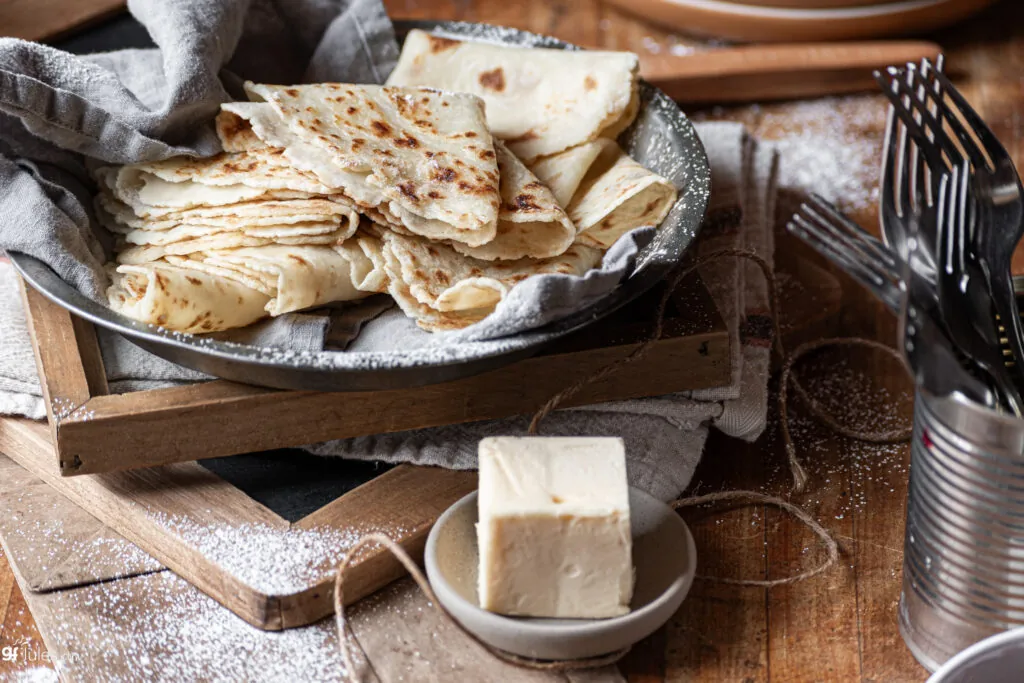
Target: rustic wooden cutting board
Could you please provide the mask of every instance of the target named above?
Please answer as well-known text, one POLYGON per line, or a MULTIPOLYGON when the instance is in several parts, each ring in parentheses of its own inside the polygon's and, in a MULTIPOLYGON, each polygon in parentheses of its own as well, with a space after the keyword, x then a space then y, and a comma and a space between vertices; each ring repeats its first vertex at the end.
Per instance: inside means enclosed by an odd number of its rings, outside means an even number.
MULTIPOLYGON (((343 666, 333 621, 323 621, 291 632, 288 637, 262 632, 235 619, 192 586, 8 458, 0 454, 0 539, 44 640, 49 661, 58 663, 62 681, 141 680, 152 678, 151 662, 159 662, 165 677, 181 680, 255 680, 271 671, 277 680, 340 679, 343 666)), ((582 674, 541 673, 515 668, 492 657, 434 611, 409 579, 349 609, 349 625, 371 664, 359 679, 381 683, 417 680, 440 671, 457 671, 459 680, 510 683, 624 683, 614 666, 582 674)))
POLYGON ((54 40, 108 18, 124 10, 126 5, 125 0, 0 0, 0 36, 18 38, 35 41, 45 41, 54 40))

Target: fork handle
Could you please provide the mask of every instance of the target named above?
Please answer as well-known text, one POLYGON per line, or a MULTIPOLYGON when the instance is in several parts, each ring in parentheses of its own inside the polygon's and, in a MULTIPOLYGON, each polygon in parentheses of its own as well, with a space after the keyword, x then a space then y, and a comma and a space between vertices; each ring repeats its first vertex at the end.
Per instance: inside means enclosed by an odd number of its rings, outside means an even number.
POLYGON ((924 58, 935 59, 942 50, 937 44, 923 41, 870 41, 864 42, 776 44, 742 46, 704 51, 681 56, 663 53, 641 55, 641 75, 676 101, 694 104, 777 100, 874 90, 876 86, 871 71, 892 64, 919 62, 924 58))

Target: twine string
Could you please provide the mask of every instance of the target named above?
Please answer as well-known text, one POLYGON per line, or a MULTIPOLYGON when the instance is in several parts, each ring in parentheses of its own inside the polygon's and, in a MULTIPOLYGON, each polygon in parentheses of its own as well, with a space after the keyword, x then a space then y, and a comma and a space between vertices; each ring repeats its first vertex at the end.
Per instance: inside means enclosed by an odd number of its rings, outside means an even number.
POLYGON ((696 578, 723 584, 771 588, 776 586, 793 584, 813 577, 826 571, 839 560, 839 548, 837 543, 828 531, 804 509, 780 498, 753 491, 731 490, 677 499, 669 504, 676 510, 685 508, 724 502, 743 504, 762 504, 777 507, 787 512, 809 528, 821 541, 827 552, 827 559, 819 566, 784 578, 768 580, 748 579, 741 579, 703 575, 697 575, 696 578))
POLYGON ((344 580, 345 573, 358 551, 371 544, 379 544, 399 560, 435 610, 458 630, 498 659, 515 666, 542 671, 569 671, 599 668, 616 663, 630 651, 628 647, 608 654, 590 658, 570 660, 539 660, 523 657, 497 649, 479 639, 476 635, 462 627, 441 605, 427 579, 417 564, 399 544, 385 534, 371 533, 360 538, 346 553, 337 569, 334 588, 334 604, 338 637, 346 673, 350 680, 357 681, 355 659, 353 655, 353 645, 366 655, 345 617, 344 580))
POLYGON ((875 431, 855 429, 842 424, 833 417, 822 404, 808 394, 805 388, 796 380, 793 369, 797 362, 813 352, 832 347, 861 347, 880 351, 901 362, 901 357, 895 349, 878 341, 857 337, 816 340, 802 344, 785 358, 780 375, 778 400, 781 429, 788 462, 794 480, 793 493, 802 493, 806 488, 807 474, 798 458, 796 448, 790 432, 788 406, 788 386, 792 383, 798 395, 807 407, 812 416, 823 423, 832 431, 848 438, 873 443, 900 443, 910 441, 913 427, 908 426, 889 430, 875 431))
MULTIPOLYGON (((881 351, 898 359, 899 355, 894 349, 876 341, 860 338, 825 339, 802 344, 790 355, 785 352, 781 333, 777 282, 769 264, 754 251, 740 249, 725 249, 709 253, 672 272, 657 307, 651 335, 627 355, 608 364, 589 377, 580 379, 553 396, 540 407, 531 420, 527 433, 537 435, 541 422, 552 412, 586 387, 645 357, 662 335, 666 311, 672 295, 683 279, 702 265, 721 258, 734 257, 750 261, 759 267, 767 283, 775 349, 784 360, 779 385, 779 409, 784 443, 793 481, 792 494, 805 491, 808 477, 798 457, 789 427, 788 410, 788 387, 791 383, 814 417, 838 434, 854 439, 877 443, 893 443, 909 440, 909 428, 875 432, 853 429, 838 422, 821 403, 812 398, 798 380, 793 371, 797 362, 810 353, 832 346, 859 346, 881 351)), ((564 671, 593 669, 614 664, 628 653, 629 648, 591 659, 543 661, 521 657, 492 647, 464 628, 441 606, 427 579, 415 562, 401 546, 386 535, 375 533, 360 538, 346 553, 337 569, 334 590, 334 604, 339 642, 347 676, 353 681, 357 681, 353 645, 366 655, 346 620, 344 601, 344 577, 357 552, 371 544, 379 544, 399 560, 435 609, 467 637, 504 662, 526 668, 545 671, 564 671)), ((774 506, 790 514, 814 533, 825 547, 827 554, 826 560, 816 567, 781 579, 763 580, 697 575, 702 580, 732 585, 769 588, 796 583, 822 574, 839 561, 839 546, 827 529, 802 508, 781 498, 754 491, 731 490, 677 499, 669 504, 674 510, 718 503, 755 504, 774 506)))
POLYGON ((667 308, 673 294, 683 279, 701 266, 718 259, 732 256, 749 260, 760 268, 768 284, 775 342, 782 354, 781 335, 777 313, 779 309, 776 281, 770 265, 756 252, 740 249, 725 249, 708 253, 677 269, 669 275, 667 284, 657 306, 651 334, 629 354, 606 365, 589 377, 581 378, 553 396, 535 413, 527 431, 532 435, 538 433, 540 423, 554 410, 587 386, 607 377, 622 368, 645 357, 662 336, 667 308))

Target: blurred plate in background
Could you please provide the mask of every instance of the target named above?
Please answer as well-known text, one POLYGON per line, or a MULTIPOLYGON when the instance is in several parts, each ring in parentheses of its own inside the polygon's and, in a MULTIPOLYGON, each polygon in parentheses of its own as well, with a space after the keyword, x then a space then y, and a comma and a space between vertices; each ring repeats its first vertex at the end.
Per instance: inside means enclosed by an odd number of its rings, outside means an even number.
POLYGON ((851 0, 860 6, 834 7, 840 0, 822 0, 831 6, 817 9, 806 9, 809 0, 753 0, 757 5, 728 0, 609 0, 612 4, 639 16, 684 32, 743 42, 796 42, 865 39, 922 33, 961 20, 992 4, 995 0, 905 0, 865 6, 863 0, 851 0), (764 6, 770 2, 791 3, 789 7, 764 6), (802 9, 794 8, 792 3, 803 2, 802 9))

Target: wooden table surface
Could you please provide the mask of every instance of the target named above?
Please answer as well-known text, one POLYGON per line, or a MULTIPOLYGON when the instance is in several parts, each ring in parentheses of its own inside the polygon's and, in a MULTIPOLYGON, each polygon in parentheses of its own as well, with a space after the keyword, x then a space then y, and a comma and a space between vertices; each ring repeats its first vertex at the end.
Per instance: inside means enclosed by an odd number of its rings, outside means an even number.
MULTIPOLYGON (((923 681, 927 673, 911 658, 896 629, 896 608, 900 587, 904 509, 909 450, 906 445, 870 445, 836 437, 813 423, 798 404, 793 410, 795 436, 811 477, 807 493, 793 498, 824 523, 841 544, 841 563, 814 579, 770 590, 698 580, 686 602, 671 623, 639 646, 625 660, 622 668, 631 682, 726 681, 793 683, 800 681, 923 681)), ((971 20, 937 35, 964 90, 1021 165, 1024 152, 1024 2, 1005 0, 971 20)), ((594 0, 390 0, 387 4, 394 18, 446 18, 502 24, 555 35, 572 42, 640 52, 665 50, 683 52, 696 42, 644 23, 594 0)), ((780 512, 759 506, 732 510, 692 510, 685 513, 696 535, 702 575, 777 579, 816 565, 825 556, 808 531, 780 512)), ((844 351, 809 360, 802 374, 814 395, 851 423, 873 426, 906 422, 911 412, 910 385, 898 364, 869 352, 844 351)), ((690 492, 743 488, 785 495, 789 482, 774 413, 766 434, 753 446, 713 435, 690 492)), ((763 138, 787 138, 814 127, 805 104, 792 103, 691 112, 699 117, 742 120, 763 138)), ((0 556, 0 645, 28 640, 41 652, 41 640, 4 557, 0 556)), ((880 146, 882 97, 867 94, 824 105, 820 110, 851 118, 841 132, 850 144, 880 146)), ((845 297, 842 332, 893 342, 893 318, 849 280, 844 280, 845 297)), ((862 224, 877 231, 876 208, 870 201, 852 203, 852 214, 862 224)), ((0 661, 0 674, 47 665, 45 661, 0 661)), ((814 158, 802 160, 810 167, 796 177, 815 177, 814 158)))

